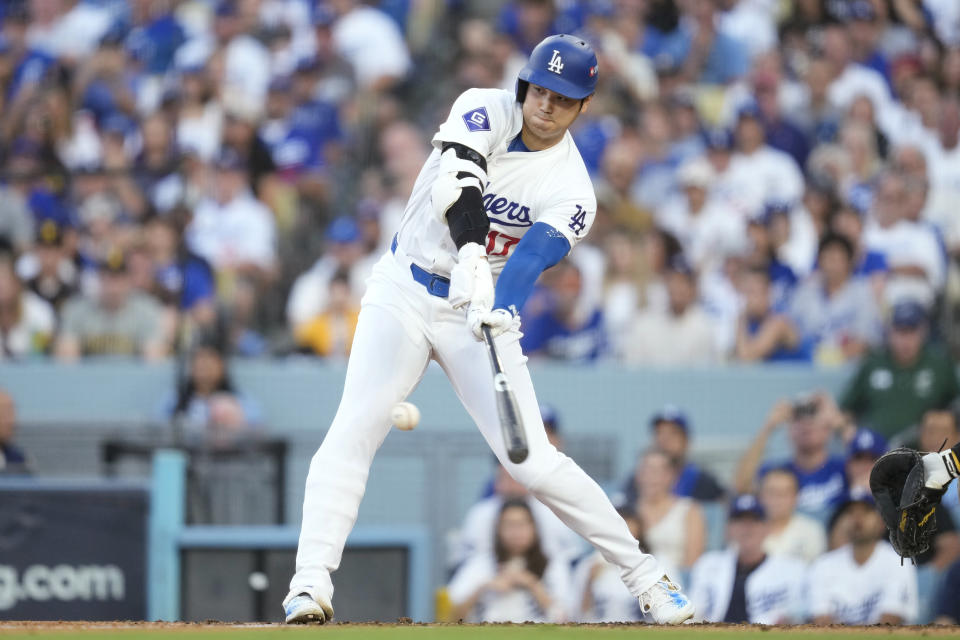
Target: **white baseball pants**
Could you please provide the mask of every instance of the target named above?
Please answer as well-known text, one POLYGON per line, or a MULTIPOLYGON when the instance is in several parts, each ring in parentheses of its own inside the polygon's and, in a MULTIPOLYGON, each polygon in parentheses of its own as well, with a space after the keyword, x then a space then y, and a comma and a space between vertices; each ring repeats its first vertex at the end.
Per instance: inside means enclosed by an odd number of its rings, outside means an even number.
POLYGON ((607 561, 619 567, 624 583, 635 596, 648 589, 664 574, 653 556, 643 553, 603 491, 577 464, 549 443, 542 425, 539 407, 516 330, 496 337, 497 347, 517 399, 529 442, 529 457, 519 465, 509 462, 501 433, 486 345, 476 340, 466 325, 464 312, 453 309, 446 299, 430 295, 424 286, 413 280, 405 255, 399 248, 396 255, 387 253, 377 264, 368 283, 350 355, 341 402, 325 439, 312 459, 307 478, 295 574, 290 583, 290 592, 332 598, 333 588, 330 575, 339 565, 346 540, 355 522, 374 455, 391 428, 390 412, 395 403, 405 400, 420 381, 431 357, 443 368, 460 399, 498 459, 513 476, 572 529, 594 545, 607 561))

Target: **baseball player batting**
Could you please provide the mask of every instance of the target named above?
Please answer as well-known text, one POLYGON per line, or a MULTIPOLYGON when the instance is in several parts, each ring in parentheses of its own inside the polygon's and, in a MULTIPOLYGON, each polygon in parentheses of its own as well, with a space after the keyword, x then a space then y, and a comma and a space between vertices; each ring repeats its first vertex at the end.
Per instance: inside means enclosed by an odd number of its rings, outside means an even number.
POLYGON ((555 35, 540 42, 519 74, 515 93, 494 89, 470 89, 461 95, 433 138, 434 149, 419 174, 390 251, 379 260, 369 280, 350 355, 341 402, 326 437, 311 462, 307 480, 295 574, 283 604, 287 623, 322 623, 333 617, 331 573, 338 568, 346 539, 355 522, 373 457, 390 429, 390 410, 417 386, 431 358, 442 366, 460 399, 501 463, 563 522, 594 545, 607 561, 619 567, 622 579, 651 622, 677 624, 693 616, 694 606, 651 555, 643 553, 600 487, 576 463, 555 449, 546 439, 532 382, 519 343, 519 312, 541 273, 562 259, 589 231, 597 208, 590 178, 567 128, 588 108, 597 80, 597 57, 588 43, 572 35, 555 35), (500 427, 493 381, 482 336, 488 327, 515 395, 522 423, 527 426, 528 456, 519 465, 510 461, 500 427))

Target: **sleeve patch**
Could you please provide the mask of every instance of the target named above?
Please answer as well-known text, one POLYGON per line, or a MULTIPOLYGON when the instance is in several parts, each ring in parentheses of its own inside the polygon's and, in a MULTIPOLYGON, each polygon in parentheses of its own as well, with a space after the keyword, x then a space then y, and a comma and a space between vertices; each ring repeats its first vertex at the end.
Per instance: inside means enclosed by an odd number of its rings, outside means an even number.
POLYGON ((468 129, 473 132, 484 131, 490 131, 490 121, 485 107, 480 107, 464 113, 462 117, 468 129))

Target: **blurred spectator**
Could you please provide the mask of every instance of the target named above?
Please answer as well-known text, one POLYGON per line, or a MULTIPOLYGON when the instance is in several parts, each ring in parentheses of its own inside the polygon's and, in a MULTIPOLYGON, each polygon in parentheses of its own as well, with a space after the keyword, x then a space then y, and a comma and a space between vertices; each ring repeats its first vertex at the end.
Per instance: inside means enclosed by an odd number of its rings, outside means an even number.
POLYGON ((21 251, 28 247, 34 235, 34 221, 25 201, 20 194, 6 185, 0 185, 0 237, 5 237, 16 250, 21 251))
POLYGON ((845 237, 828 233, 821 238, 817 261, 817 270, 794 292, 790 311, 804 342, 812 347, 814 362, 822 364, 838 364, 860 356, 880 340, 881 322, 867 281, 853 277, 854 257, 853 247, 845 237))
POLYGON ((657 450, 649 450, 639 458, 634 480, 638 497, 634 509, 643 524, 644 537, 648 545, 648 552, 656 556, 668 575, 677 575, 677 571, 687 571, 705 550, 706 525, 702 508, 691 498, 679 497, 672 492, 676 484, 679 470, 667 453, 657 450))
POLYGON ((0 390, 0 475, 25 475, 31 472, 31 465, 29 459, 23 449, 13 443, 17 424, 15 405, 13 399, 6 391, 0 390))
POLYGON ((713 168, 705 158, 699 157, 681 166, 676 174, 683 195, 669 200, 658 210, 657 218, 659 226, 674 235, 680 242, 685 254, 690 257, 695 267, 700 271, 715 265, 721 260, 720 252, 735 239, 744 233, 743 223, 732 210, 723 207, 708 196, 715 176, 713 168))
POLYGON ((809 591, 810 613, 815 624, 913 624, 918 616, 918 589, 916 569, 909 563, 901 563, 901 558, 882 538, 887 532, 869 491, 852 492, 838 509, 838 513, 842 513, 849 543, 822 556, 812 565, 809 575, 809 591))
POLYGON ((25 283, 32 292, 49 303, 56 311, 60 311, 64 303, 77 292, 76 280, 76 267, 68 258, 64 243, 64 232, 53 220, 47 220, 39 228, 31 257, 34 263, 29 270, 35 273, 25 283))
POLYGON ((762 478, 768 470, 775 468, 787 468, 795 474, 799 488, 796 507, 800 512, 816 517, 822 517, 842 500, 847 492, 844 458, 830 455, 829 445, 833 430, 843 424, 829 395, 819 394, 799 398, 793 402, 779 400, 771 409, 761 429, 737 465, 734 484, 736 491, 749 492, 758 478, 762 478), (788 434, 792 448, 791 459, 760 464, 770 436, 783 425, 788 425, 788 434))
POLYGON ((459 540, 453 551, 452 565, 457 567, 472 557, 489 553, 494 539, 498 514, 505 503, 514 500, 522 500, 527 504, 536 522, 541 549, 548 558, 561 560, 565 557, 567 561, 580 555, 583 549, 583 540, 562 523, 553 512, 529 495, 524 487, 514 480, 502 466, 498 466, 493 488, 493 494, 474 504, 467 512, 459 531, 459 540))
POLYGON ((695 275, 691 267, 682 256, 675 256, 667 267, 666 280, 668 299, 668 310, 652 309, 642 312, 635 321, 629 342, 626 346, 624 361, 632 365, 686 366, 710 364, 719 360, 721 355, 717 352, 711 320, 698 302, 695 275))
POLYGON ((689 80, 697 83, 714 84, 728 84, 742 76, 747 72, 749 64, 748 49, 742 42, 732 37, 720 28, 714 0, 693 0, 688 6, 689 21, 680 23, 683 36, 683 75, 689 80))
POLYGON ((474 622, 559 622, 566 619, 565 607, 570 578, 567 562, 562 559, 551 559, 545 554, 541 544, 536 521, 527 502, 521 499, 506 500, 498 511, 491 543, 492 548, 473 555, 454 575, 448 587, 449 596, 453 606, 452 619, 474 622))
POLYGON ((355 0, 334 0, 329 4, 336 17, 332 29, 332 40, 334 51, 348 61, 352 67, 360 88, 365 90, 386 91, 404 79, 411 67, 409 52, 397 25, 382 10, 355 0))
MULTIPOLYGON (((790 209, 800 202, 803 194, 803 178, 796 164, 790 156, 766 144, 760 110, 752 100, 738 108, 735 133, 737 150, 731 158, 727 185, 733 185, 740 190, 740 197, 744 199, 747 217, 759 215, 767 204, 781 203, 790 209)), ((797 228, 796 233, 806 230, 797 228)))
POLYGON ((247 185, 247 171, 244 158, 232 149, 226 148, 218 158, 216 164, 215 192, 212 198, 208 198, 198 204, 192 221, 186 231, 188 246, 212 265, 216 271, 234 271, 267 278, 273 273, 276 258, 274 218, 270 210, 254 197, 247 185))
POLYGON ((960 624, 960 598, 955 597, 960 591, 960 560, 952 565, 946 573, 940 587, 935 612, 935 624, 955 625, 960 624))
POLYGON ((779 312, 787 309, 798 280, 797 273, 778 256, 790 237, 790 208, 781 203, 766 205, 760 214, 752 217, 748 220, 747 232, 750 242, 750 249, 746 256, 747 264, 752 267, 767 269, 771 286, 772 307, 779 312))
MULTIPOLYGON (((574 615, 570 617, 579 622, 592 623, 611 622, 639 622, 643 620, 643 615, 637 598, 627 590, 621 578, 619 569, 606 561, 597 550, 577 562, 572 578, 573 596, 571 600, 574 615)), ((647 548, 642 533, 641 523, 629 508, 617 510, 625 521, 632 535, 638 539, 641 549, 647 548)))
POLYGON ((360 310, 359 304, 354 298, 350 289, 349 276, 345 270, 336 272, 330 282, 327 303, 324 311, 311 320, 297 328, 296 339, 300 346, 319 356, 345 358, 349 353, 360 310))
POLYGON ((23 286, 16 274, 12 263, 6 259, 0 259, 0 361, 11 360, 19 360, 46 353, 55 329, 55 313, 50 304, 23 286))
POLYGON ((148 361, 163 358, 168 350, 161 323, 161 306, 150 296, 133 290, 124 255, 118 250, 113 250, 99 267, 99 293, 95 295, 77 295, 64 305, 60 332, 53 351, 59 360, 71 361, 83 356, 111 355, 116 356, 140 356, 148 361))
MULTIPOLYGON (((699 501, 709 501, 718 500, 724 496, 725 490, 711 473, 688 459, 691 427, 689 419, 681 409, 673 405, 666 405, 653 415, 649 422, 654 441, 653 446, 667 455, 672 459, 674 466, 680 470, 673 491, 676 496, 689 497, 699 501)), ((623 503, 634 504, 638 496, 637 492, 638 488, 634 477, 629 477, 625 485, 623 503)))
POLYGON ((815 519, 796 511, 799 488, 797 474, 788 467, 774 467, 765 472, 759 483, 759 500, 765 511, 768 527, 767 535, 764 539, 764 548, 768 554, 781 554, 796 557, 808 564, 821 555, 827 548, 826 534, 823 525, 815 519))
POLYGON ((846 465, 846 472, 848 484, 851 490, 861 489, 870 490, 869 478, 874 462, 886 452, 888 448, 886 440, 879 434, 869 429, 859 428, 855 433, 848 446, 846 465))
MULTIPOLYGON (((631 186, 639 168, 640 155, 637 140, 615 140, 606 146, 603 153, 600 173, 595 180, 595 190, 598 202, 603 204, 613 224, 619 229, 633 233, 642 233, 650 229, 652 221, 651 211, 636 202, 631 191, 631 186)), ((591 235, 597 232, 596 221, 591 235)))
POLYGON ((891 438, 918 424, 926 410, 945 407, 960 394, 955 365, 942 348, 928 341, 928 316, 922 304, 911 300, 897 302, 892 311, 884 345, 872 351, 863 360, 841 396, 840 407, 851 414, 857 423, 868 426, 887 438, 891 438))
POLYGON ((791 318, 785 314, 775 312, 772 305, 772 296, 769 270, 762 267, 755 267, 745 270, 741 282, 741 289, 743 296, 743 310, 738 320, 734 355, 739 360, 747 362, 764 361, 784 361, 807 360, 809 355, 791 318))
POLYGON ((787 624, 802 621, 805 615, 805 580, 806 568, 801 560, 789 556, 768 555, 764 543, 769 527, 764 509, 756 497, 750 494, 743 494, 735 497, 731 504, 727 524, 728 549, 705 553, 695 564, 691 573, 691 599, 699 604, 695 619, 710 622, 769 624, 787 624))
POLYGON ((172 215, 152 218, 145 226, 144 237, 151 268, 151 276, 155 284, 153 288, 161 302, 167 307, 185 312, 199 325, 209 325, 213 321, 216 287, 213 271, 207 261, 192 252, 184 242, 181 221, 172 215))
POLYGON ((907 218, 908 179, 889 171, 880 178, 873 199, 872 213, 864 230, 864 243, 868 249, 882 254, 890 272, 887 293, 888 299, 898 299, 904 297, 914 297, 929 304, 943 285, 945 276, 944 254, 935 233, 928 227, 907 218))
POLYGON ((365 255, 359 227, 354 219, 347 216, 340 216, 332 221, 326 232, 327 249, 308 271, 300 274, 294 282, 287 300, 287 320, 294 332, 322 312, 327 307, 330 288, 330 282, 336 273, 343 271, 349 273, 350 290, 357 299, 362 299, 366 280, 373 268, 373 261, 381 257, 375 254, 365 255))
POLYGON ((553 359, 579 362, 594 361, 606 350, 602 311, 598 308, 586 308, 580 303, 584 292, 582 270, 571 260, 563 260, 544 276, 543 286, 530 297, 521 314, 523 321, 521 343, 524 353, 529 357, 544 356, 553 359))
POLYGON ((183 436, 192 440, 225 444, 251 433, 262 421, 259 407, 253 400, 237 390, 230 377, 227 362, 219 346, 209 339, 203 339, 194 349, 189 358, 189 370, 179 389, 163 404, 164 417, 178 425, 183 436))

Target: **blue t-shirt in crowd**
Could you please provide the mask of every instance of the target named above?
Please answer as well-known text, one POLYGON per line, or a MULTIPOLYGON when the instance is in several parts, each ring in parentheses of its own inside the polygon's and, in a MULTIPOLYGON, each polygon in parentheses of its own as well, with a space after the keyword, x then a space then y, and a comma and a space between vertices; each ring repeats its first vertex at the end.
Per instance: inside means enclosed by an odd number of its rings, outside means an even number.
POLYGON ((199 302, 213 298, 215 294, 215 284, 213 272, 208 263, 198 256, 188 255, 186 259, 158 268, 155 274, 155 280, 160 286, 172 295, 179 298, 179 307, 183 310, 188 310, 192 308, 199 302))
POLYGON ((552 309, 548 309, 541 313, 523 319, 521 345, 524 353, 528 355, 538 354, 569 361, 592 361, 597 359, 604 350, 605 342, 602 314, 600 310, 595 310, 586 323, 576 329, 570 329, 559 321, 555 316, 552 309))
POLYGON ((952 619, 955 624, 960 622, 960 590, 960 561, 956 561, 947 571, 940 589, 936 611, 936 617, 946 616, 952 619))
POLYGON ((854 271, 854 276, 868 276, 878 272, 884 272, 888 271, 888 266, 886 260, 885 254, 875 251, 867 251, 864 255, 854 271))
MULTIPOLYGON (((781 346, 764 359, 768 362, 787 362, 810 361, 811 357, 811 345, 801 341, 794 349, 788 349, 781 346)), ((759 319, 748 319, 745 327, 748 335, 752 337, 759 331, 765 318, 759 319)))
POLYGON ((773 469, 782 468, 789 469, 797 476, 799 489, 797 500, 797 510, 801 512, 825 521, 836 506, 842 502, 848 492, 848 484, 845 471, 845 461, 843 457, 830 456, 821 468, 810 471, 800 469, 793 460, 763 464, 758 473, 758 478, 762 478, 764 474, 773 469))

